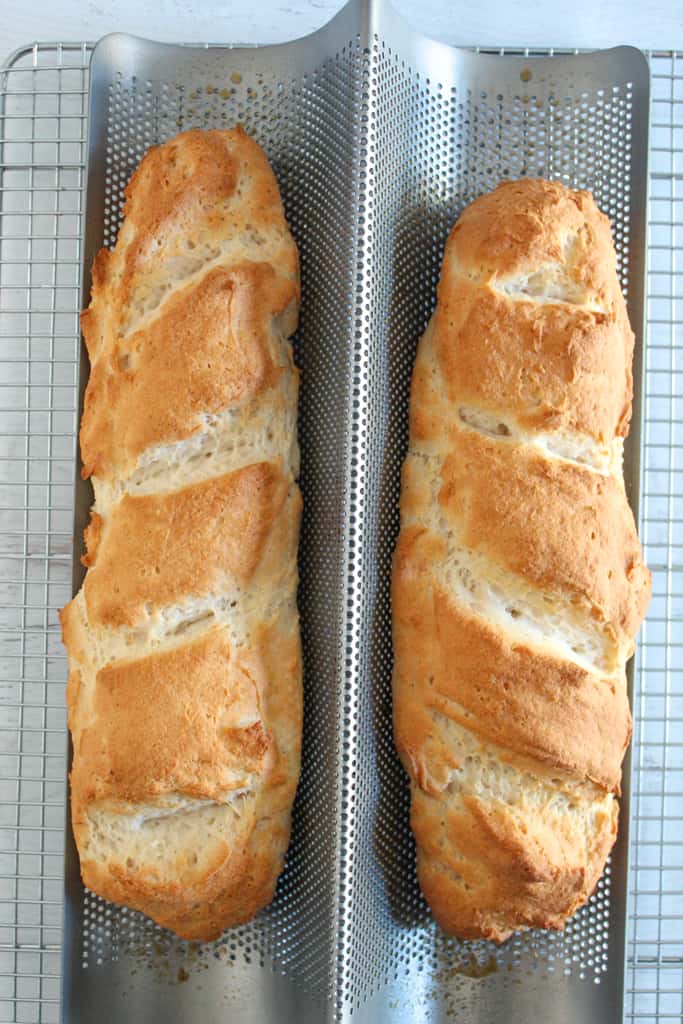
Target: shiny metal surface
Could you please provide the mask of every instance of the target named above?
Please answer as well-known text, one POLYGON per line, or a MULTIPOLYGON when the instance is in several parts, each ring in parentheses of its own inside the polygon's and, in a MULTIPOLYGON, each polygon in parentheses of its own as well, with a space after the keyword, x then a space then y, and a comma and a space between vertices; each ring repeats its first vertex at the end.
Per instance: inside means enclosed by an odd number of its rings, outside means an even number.
MULTIPOLYGON (((115 237, 122 187, 146 147, 186 126, 246 123, 265 146, 276 167, 292 227, 301 246, 305 303, 296 351, 302 374, 301 434, 306 508, 301 554, 301 599, 307 671, 306 742, 292 848, 275 903, 258 921, 205 948, 179 942, 135 914, 111 907, 82 891, 70 836, 66 856, 64 1020, 264 1021, 608 1021, 620 1019, 627 890, 625 804, 619 845, 597 895, 561 937, 539 932, 511 940, 504 949, 448 941, 436 933, 415 885, 405 783, 390 742, 388 566, 397 524, 395 503, 404 448, 408 384, 415 345, 431 307, 444 236, 465 202, 506 175, 545 174, 592 188, 615 223, 634 326, 642 324, 647 133, 647 72, 641 57, 630 49, 576 57, 497 56, 456 51, 410 34, 387 7, 357 3, 313 38, 279 47, 231 50, 165 47, 115 35, 99 45, 92 65, 87 213, 84 251, 79 253, 77 224, 68 259, 88 267, 95 250, 115 237)), ((666 638, 643 647, 642 661, 653 674, 637 673, 635 780, 632 907, 641 906, 649 891, 641 867, 659 854, 659 886, 682 887, 668 876, 667 818, 682 812, 661 799, 659 842, 652 838, 652 804, 644 801, 653 762, 664 749, 664 766, 675 771, 677 748, 666 724, 664 746, 657 745, 661 722, 675 721, 676 647, 671 634, 682 584, 675 570, 675 534, 663 536, 649 491, 663 486, 661 470, 644 492, 645 541, 664 595, 655 620, 666 624, 666 638), (653 713, 648 693, 668 695, 653 713)), ((68 424, 56 418, 59 353, 42 352, 54 389, 35 397, 51 410, 50 444, 73 451, 77 293, 72 279, 68 295, 50 287, 48 307, 47 336, 68 342, 68 424)), ((672 297, 658 345, 671 370, 648 387, 645 473, 653 471, 678 442, 658 403, 669 395, 669 423, 678 416, 674 329, 676 308, 672 297), (648 445, 659 422, 666 436, 648 445)), ((648 914, 631 919, 630 1017, 635 1020, 651 982, 639 958, 643 949, 655 964, 662 1011, 676 951, 663 945, 669 906, 660 899, 655 919, 659 937, 644 947, 639 931, 648 914)), ((40 281, 40 208, 17 147, 16 169, 33 200, 28 272, 40 281)), ((55 1003, 13 1000, 14 1019, 54 1019, 55 1003)), ((43 590, 45 629, 53 629, 55 607, 68 596, 62 560, 59 591, 43 590)), ((50 679, 61 717, 64 659, 55 636, 50 679)), ((25 445, 40 437, 39 407, 28 390, 25 445)), ((669 190, 668 219, 680 221, 673 167, 654 180, 669 190)), ((638 427, 628 448, 631 494, 638 496, 638 427)), ((30 114, 40 88, 33 71, 26 109, 34 139, 42 126, 30 114)), ((680 285, 673 254, 661 268, 670 297, 680 285)), ((74 159, 83 174, 83 111, 81 107, 74 159)), ((26 990, 29 972, 15 959, 14 992, 26 990)), ((89 502, 88 489, 78 485, 76 506, 82 522, 89 502)), ((665 254, 677 251, 674 228, 657 243, 665 254)), ((63 755, 59 754, 55 784, 57 808, 63 788, 63 755)), ((49 251, 51 280, 64 273, 55 250, 49 251)), ((674 476, 665 474, 671 515, 675 517, 674 476)), ((32 570, 29 549, 21 562, 24 581, 32 570)), ((73 130, 65 116, 57 121, 62 135, 73 130)), ((26 302, 40 303, 39 292, 27 288, 26 302)), ((21 320, 27 339, 39 323, 21 320)), ((44 504, 57 516, 56 491, 44 504)), ((26 752, 32 733, 16 732, 26 752)), ((80 215, 80 181, 71 188, 80 215)), ((68 551, 70 532, 65 529, 59 553, 68 551)), ((54 739, 65 743, 62 716, 54 739)), ((30 623, 27 595, 19 607, 30 623)), ((68 485, 67 462, 56 467, 68 485)))

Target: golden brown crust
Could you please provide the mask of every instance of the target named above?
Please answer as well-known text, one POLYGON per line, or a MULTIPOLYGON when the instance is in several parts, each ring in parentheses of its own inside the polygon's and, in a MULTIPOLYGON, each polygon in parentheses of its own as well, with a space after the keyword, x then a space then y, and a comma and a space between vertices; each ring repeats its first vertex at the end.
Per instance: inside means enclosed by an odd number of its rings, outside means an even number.
MULTIPOLYGON (((432 732, 431 711, 440 711, 490 741, 564 771, 586 777, 611 790, 619 790, 621 763, 631 733, 631 720, 625 688, 619 682, 553 655, 535 650, 476 615, 434 581, 429 571, 434 562, 445 557, 444 545, 419 526, 403 529, 396 552, 393 591, 395 654, 397 660, 395 726, 400 748, 409 763, 411 774, 421 778, 423 787, 430 788, 425 775, 423 751, 432 732)), ((446 748, 441 755, 448 762, 446 748)))
POLYGON ((448 933, 467 939, 487 938, 501 943, 515 930, 533 927, 562 929, 567 918, 592 895, 617 834, 618 807, 615 801, 597 813, 591 827, 593 842, 586 855, 581 832, 553 819, 552 826, 530 832, 523 808, 517 813, 506 805, 468 796, 451 810, 415 791, 410 824, 420 840, 418 847, 418 876, 422 889, 440 926, 448 933))
MULTIPOLYGON (((85 885, 107 898, 141 910, 183 937, 209 939, 253 916, 271 898, 289 840, 289 811, 297 783, 302 717, 301 689, 282 684, 301 677, 301 653, 296 617, 288 611, 254 628, 249 650, 232 651, 225 629, 215 628, 171 652, 121 663, 104 673, 106 687, 97 691, 96 708, 81 706, 75 740, 86 749, 77 751, 72 776, 72 817, 85 885), (235 829, 198 861, 202 823, 191 827, 192 842, 186 853, 177 857, 170 880, 150 861, 140 862, 115 858, 106 863, 92 856, 93 812, 104 807, 112 818, 130 809, 129 799, 138 798, 141 810, 154 805, 142 801, 176 792, 180 783, 186 796, 224 798, 226 784, 237 797, 239 811, 235 829), (245 771, 262 772, 264 786, 258 803, 248 791, 241 797, 238 786, 245 771)), ((75 662, 91 652, 80 641, 73 601, 62 613, 65 640, 75 662)), ((80 670, 69 674, 69 704, 73 711, 79 698, 80 670)))
POLYGON ((160 290, 162 296, 168 288, 169 274, 176 282, 201 271, 203 262, 218 258, 223 242, 237 243, 238 260, 251 243, 266 253, 268 242, 275 240, 279 274, 296 282, 298 278, 297 252, 287 229, 277 183, 263 151, 240 127, 230 131, 193 131, 182 133, 161 146, 150 148, 125 189, 124 221, 114 251, 101 250, 92 267, 92 304, 82 315, 82 329, 91 360, 99 354, 102 343, 113 347, 130 328, 131 322, 160 290))
POLYGON ((224 630, 214 629, 179 650, 106 669, 90 727, 81 734, 83 746, 72 773, 72 813, 85 885, 105 897, 140 910, 183 937, 209 940, 229 927, 246 921, 271 899, 287 846, 289 835, 289 809, 296 788, 302 715, 301 691, 280 685, 283 679, 301 677, 301 656, 298 632, 283 619, 258 627, 248 654, 233 651, 224 630), (180 790, 195 797, 218 798, 228 789, 237 790, 245 772, 267 774, 270 784, 260 820, 254 800, 241 800, 238 832, 214 851, 208 864, 196 864, 191 856, 176 865, 177 879, 159 879, 153 865, 102 864, 87 855, 90 827, 86 809, 98 800, 140 800, 180 790), (280 743, 262 724, 277 721, 280 743), (253 724, 239 729, 240 721, 259 715, 253 724))
POLYGON ((92 476, 96 503, 86 532, 85 585, 60 614, 69 660, 67 703, 74 750, 71 784, 72 819, 84 882, 93 892, 146 913, 185 938, 209 939, 250 918, 271 900, 287 847, 291 807, 299 773, 302 710, 300 641, 296 605, 296 552, 301 511, 295 424, 298 381, 288 338, 296 326, 299 292, 297 252, 285 220, 277 184, 263 152, 243 131, 187 132, 148 152, 126 189, 125 217, 114 250, 99 252, 92 269, 92 301, 81 322, 92 365, 80 434, 85 476, 92 476))
POLYGON ((417 841, 419 882, 443 929, 466 938, 505 939, 513 930, 536 926, 558 928, 593 892, 615 837, 621 761, 632 729, 623 668, 649 599, 650 581, 623 486, 616 439, 626 434, 630 417, 632 336, 619 286, 608 222, 587 193, 573 193, 557 183, 532 180, 504 184, 466 209, 447 242, 435 313, 420 344, 412 381, 409 455, 402 478, 401 527, 393 572, 394 722, 397 747, 412 783, 412 827, 417 841))
MULTIPOLYGON (((600 213, 588 193, 571 192, 558 183, 535 179, 504 184, 466 208, 447 241, 435 315, 435 353, 448 405, 470 405, 512 413, 524 428, 587 433, 598 441, 626 435, 631 412, 633 337, 616 273, 616 259, 607 218, 600 213), (571 302, 549 302, 542 293, 544 288, 567 294, 571 302)), ((430 398, 413 401, 412 423, 416 438, 429 428, 430 398)), ((417 368, 413 386, 421 388, 417 368)))
POLYGON ((271 325, 297 298, 296 282, 279 277, 268 263, 244 263, 228 268, 218 267, 176 293, 166 302, 159 316, 147 327, 133 332, 100 356, 92 368, 80 432, 84 476, 129 475, 141 454, 151 446, 185 439, 200 431, 207 415, 220 413, 239 403, 250 401, 273 385, 277 371, 271 325))
POLYGON ((450 401, 511 411, 523 426, 532 429, 583 431, 598 440, 628 433, 632 392, 631 365, 634 338, 625 316, 616 321, 573 305, 548 306, 510 299, 481 284, 457 277, 443 279, 436 312, 439 363, 450 401), (458 346, 449 345, 447 339, 458 334, 458 346))
POLYGON ((537 178, 503 182, 495 190, 482 196, 464 210, 450 235, 444 268, 445 279, 455 272, 454 261, 468 274, 483 274, 491 278, 533 273, 549 261, 565 264, 571 276, 613 316, 624 304, 616 273, 617 262, 608 217, 599 210, 589 192, 569 190, 559 182, 537 178))
POLYGON ((526 445, 509 445, 468 430, 450 436, 451 448, 441 467, 439 503, 466 549, 483 551, 495 562, 544 590, 570 590, 575 601, 585 604, 591 617, 605 623, 621 644, 629 645, 641 623, 649 597, 649 575, 643 561, 631 510, 625 500, 622 482, 561 460, 551 460, 526 445))
POLYGON ((272 900, 289 841, 289 816, 266 821, 255 821, 253 813, 242 822, 243 830, 239 836, 240 842, 218 850, 214 864, 195 882, 188 882, 180 865, 177 880, 170 882, 158 882, 142 877, 135 877, 114 863, 108 871, 97 861, 85 860, 81 863, 83 882, 91 890, 116 903, 120 903, 141 911, 182 938, 207 942, 217 938, 228 928, 237 926, 250 920, 272 900))
POLYGON ((256 686, 232 645, 225 630, 219 627, 202 634, 196 641, 136 659, 116 662, 97 671, 89 725, 80 732, 78 754, 72 774, 72 796, 74 807, 105 799, 141 801, 172 791, 215 800, 228 790, 245 787, 249 775, 261 771, 271 743, 261 717, 259 699, 264 686, 256 686), (239 726, 245 718, 249 725, 239 726))
POLYGON ((282 472, 270 463, 260 463, 168 493, 137 496, 126 494, 113 509, 101 531, 97 557, 89 556, 90 570, 83 584, 89 619, 93 625, 134 626, 143 620, 147 603, 161 608, 192 596, 219 592, 230 578, 238 588, 251 585, 256 570, 269 554, 265 575, 271 584, 277 568, 287 569, 287 558, 295 547, 298 530, 298 492, 293 491, 286 517, 282 515, 291 484, 282 472))

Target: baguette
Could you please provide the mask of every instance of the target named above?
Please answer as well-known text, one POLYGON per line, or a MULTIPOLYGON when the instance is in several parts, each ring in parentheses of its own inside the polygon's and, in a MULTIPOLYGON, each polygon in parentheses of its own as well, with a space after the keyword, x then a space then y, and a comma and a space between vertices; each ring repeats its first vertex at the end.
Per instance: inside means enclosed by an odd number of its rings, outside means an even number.
POLYGON ((286 223, 275 177, 262 150, 242 131, 188 131, 146 154, 125 191, 124 219, 114 249, 100 251, 93 265, 91 302, 81 321, 91 365, 80 432, 83 475, 92 479, 95 499, 86 536, 86 580, 60 616, 69 663, 67 705, 74 751, 70 780, 72 821, 85 886, 107 899, 142 911, 184 938, 208 940, 249 919, 271 900, 288 844, 291 808, 299 771, 302 705, 296 557, 301 507, 296 429, 298 379, 288 339, 296 327, 299 299, 298 253, 286 223))
POLYGON ((558 928, 594 891, 616 836, 621 763, 632 731, 624 668, 649 599, 650 583, 624 487, 621 455, 631 413, 633 337, 620 288, 609 223, 587 192, 574 192, 553 181, 524 180, 503 184, 467 207, 447 241, 435 312, 420 343, 412 380, 409 451, 402 474, 401 528, 394 559, 392 590, 395 666, 393 682, 395 740, 411 784, 411 825, 416 838, 419 882, 436 919, 445 931, 463 938, 505 939, 514 931, 536 926, 558 928))

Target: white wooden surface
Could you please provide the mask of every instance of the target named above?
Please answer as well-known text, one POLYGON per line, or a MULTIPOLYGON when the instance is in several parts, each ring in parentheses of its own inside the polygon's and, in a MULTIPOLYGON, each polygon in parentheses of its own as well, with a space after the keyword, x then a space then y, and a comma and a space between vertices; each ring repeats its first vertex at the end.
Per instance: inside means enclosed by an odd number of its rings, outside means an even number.
MULTIPOLYGON (((106 0, 0 0, 0 62, 20 45, 34 41, 60 40, 67 41, 95 40, 108 32, 122 30, 166 41, 257 42, 277 42, 304 35, 321 26, 342 4, 342 0, 118 0, 115 4, 106 0)), ((455 45, 602 47, 628 43, 644 48, 683 49, 683 0, 540 0, 415 0, 394 0, 395 6, 417 29, 455 45)))

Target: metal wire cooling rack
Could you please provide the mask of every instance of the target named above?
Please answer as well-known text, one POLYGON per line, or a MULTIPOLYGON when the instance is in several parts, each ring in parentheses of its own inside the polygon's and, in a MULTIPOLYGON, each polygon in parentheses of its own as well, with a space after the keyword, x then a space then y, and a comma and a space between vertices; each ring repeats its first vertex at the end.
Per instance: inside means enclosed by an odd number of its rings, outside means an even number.
POLYGON ((641 641, 640 668, 636 678, 632 796, 632 830, 626 1019, 643 1024, 670 1019, 683 1020, 683 731, 683 513, 683 54, 659 52, 650 55, 652 81, 646 371, 641 532, 653 578, 653 598, 641 641))
MULTIPOLYGON (((86 44, 37 44, 14 53, 0 74, 0 1024, 58 1021, 59 1002, 66 741, 64 703, 65 661, 59 639, 57 609, 69 598, 73 476, 76 421, 80 239, 82 224, 89 48, 86 44)), ((634 773, 626 1019, 642 1024, 683 1017, 683 735, 678 731, 683 719, 683 526, 683 337, 676 334, 683 325, 683 54, 651 53, 653 99, 650 171, 649 265, 642 534, 654 579, 654 597, 643 635, 635 698, 634 773)))

